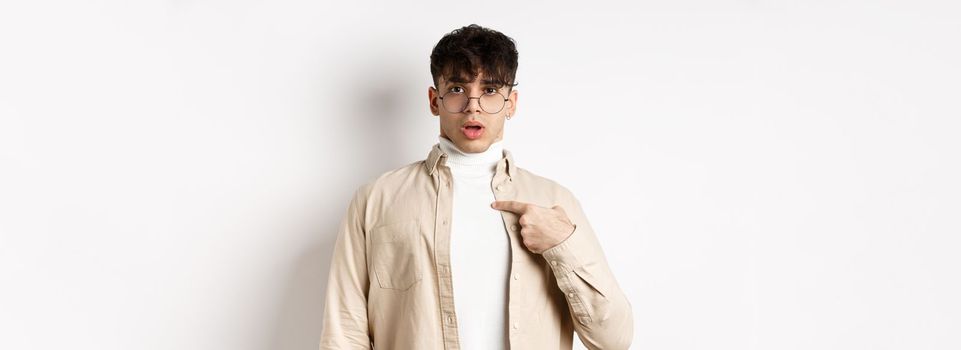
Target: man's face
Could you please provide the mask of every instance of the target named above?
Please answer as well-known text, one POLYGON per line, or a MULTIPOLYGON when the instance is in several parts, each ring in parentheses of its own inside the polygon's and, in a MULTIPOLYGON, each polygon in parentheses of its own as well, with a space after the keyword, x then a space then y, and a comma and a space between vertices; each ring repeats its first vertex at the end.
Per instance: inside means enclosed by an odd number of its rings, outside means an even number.
MULTIPOLYGON (((505 118, 509 114, 514 118, 517 96, 517 90, 512 90, 508 93, 509 86, 498 87, 490 82, 482 81, 483 71, 479 73, 471 82, 448 81, 448 77, 442 76, 438 78, 438 91, 432 87, 428 88, 431 113, 440 117, 440 136, 452 141, 460 150, 466 153, 477 153, 486 151, 492 143, 502 140, 505 118), (480 99, 474 98, 469 99, 466 107, 460 111, 449 111, 443 106, 444 101, 440 99, 446 92, 464 93, 468 97, 494 96, 503 99, 500 95, 490 95, 495 91, 508 98, 501 110, 494 113, 489 113, 483 110, 480 105, 480 99), (479 128, 475 126, 468 127, 468 125, 479 125, 479 128)), ((488 102, 493 99, 488 97, 488 102)))

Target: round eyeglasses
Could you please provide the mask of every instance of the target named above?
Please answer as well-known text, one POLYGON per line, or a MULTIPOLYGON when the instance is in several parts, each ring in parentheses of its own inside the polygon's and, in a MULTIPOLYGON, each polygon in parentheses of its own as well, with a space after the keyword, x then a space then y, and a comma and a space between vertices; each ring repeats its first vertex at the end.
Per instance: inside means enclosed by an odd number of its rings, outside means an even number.
POLYGON ((468 97, 466 92, 459 92, 449 91, 442 96, 438 97, 441 101, 446 111, 450 113, 458 113, 462 112, 467 108, 470 99, 477 99, 481 109, 486 113, 493 114, 500 112, 505 107, 507 99, 504 95, 497 91, 491 92, 486 92, 480 96, 476 97, 468 97))

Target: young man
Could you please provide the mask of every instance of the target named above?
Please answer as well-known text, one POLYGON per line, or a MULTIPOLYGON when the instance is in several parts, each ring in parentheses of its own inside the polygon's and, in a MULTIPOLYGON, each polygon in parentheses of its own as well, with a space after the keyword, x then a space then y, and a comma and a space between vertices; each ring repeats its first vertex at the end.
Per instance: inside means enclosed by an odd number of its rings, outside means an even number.
POLYGON ((513 90, 518 57, 513 40, 498 32, 472 24, 445 35, 432 50, 430 67, 435 87, 428 88, 429 108, 440 121, 439 142, 432 147, 427 158, 382 174, 356 190, 340 228, 331 261, 320 349, 571 349, 574 331, 590 349, 628 349, 633 337, 632 308, 612 274, 594 232, 576 198, 566 187, 517 166, 510 152, 502 147, 505 121, 515 114, 518 91, 513 90))

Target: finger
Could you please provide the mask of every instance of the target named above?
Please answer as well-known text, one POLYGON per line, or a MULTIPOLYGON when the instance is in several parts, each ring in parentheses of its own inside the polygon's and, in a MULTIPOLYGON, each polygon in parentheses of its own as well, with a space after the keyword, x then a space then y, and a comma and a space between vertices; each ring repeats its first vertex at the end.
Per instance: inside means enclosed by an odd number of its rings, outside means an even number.
POLYGON ((492 204, 492 208, 499 210, 503 210, 519 214, 525 214, 528 203, 521 202, 515 201, 494 201, 492 204))

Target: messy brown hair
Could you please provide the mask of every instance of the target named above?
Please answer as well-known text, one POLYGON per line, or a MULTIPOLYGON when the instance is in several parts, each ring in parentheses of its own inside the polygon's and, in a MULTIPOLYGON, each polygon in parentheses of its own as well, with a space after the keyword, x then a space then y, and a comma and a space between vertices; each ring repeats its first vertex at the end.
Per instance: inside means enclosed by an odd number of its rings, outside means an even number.
POLYGON ((510 87, 509 91, 516 85, 515 78, 518 62, 518 53, 515 46, 514 40, 500 32, 474 24, 456 29, 442 37, 434 47, 430 56, 430 69, 435 87, 439 88, 438 82, 442 75, 450 81, 464 83, 470 82, 478 74, 477 69, 481 69, 484 73, 482 81, 500 88, 506 85, 510 87))

